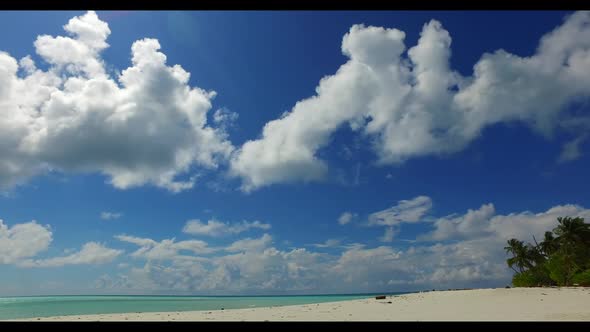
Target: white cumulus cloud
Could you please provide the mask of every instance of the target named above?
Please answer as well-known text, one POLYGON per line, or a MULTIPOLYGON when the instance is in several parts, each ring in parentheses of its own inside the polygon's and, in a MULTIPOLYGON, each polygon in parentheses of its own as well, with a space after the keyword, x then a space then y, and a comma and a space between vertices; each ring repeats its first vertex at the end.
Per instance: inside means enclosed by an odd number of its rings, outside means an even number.
POLYGON ((271 224, 266 224, 259 221, 250 222, 246 221, 239 223, 226 223, 213 219, 207 221, 207 223, 204 223, 197 219, 193 220, 189 220, 184 227, 182 232, 193 235, 205 235, 214 237, 227 235, 238 234, 253 229, 267 230, 271 228, 271 224))
POLYGON ((340 246, 342 241, 339 239, 329 239, 324 242, 325 243, 319 243, 313 244, 311 245, 317 248, 331 248, 338 247, 340 246))
POLYGON ((422 235, 408 247, 387 244, 371 247, 362 243, 343 243, 335 238, 313 247, 320 248, 335 248, 328 253, 298 247, 283 250, 274 246, 270 234, 265 234, 259 238, 245 238, 218 248, 215 254, 204 257, 200 251, 179 252, 174 241, 163 242, 129 236, 119 238, 138 245, 152 248, 159 244, 173 249, 164 255, 160 252, 158 261, 145 251, 135 257, 146 261, 143 267, 130 269, 127 273, 110 282, 113 286, 144 293, 154 291, 191 291, 203 294, 267 294, 335 292, 381 292, 385 290, 398 291, 436 288, 441 289, 463 287, 499 287, 510 283, 512 272, 506 265, 506 254, 503 248, 507 240, 514 237, 531 242, 533 234, 538 239, 546 232, 557 226, 557 216, 579 216, 590 219, 590 210, 577 205, 557 205, 543 212, 522 211, 505 214, 497 214, 492 203, 474 209, 429 221, 432 231, 422 235))
POLYGON ((34 256, 47 250, 52 240, 52 233, 49 225, 43 226, 34 221, 14 225, 10 228, 0 218, 0 264, 13 264, 34 256))
POLYGON ((558 162, 563 163, 572 161, 578 159, 582 154, 580 151, 580 146, 588 137, 588 133, 583 135, 565 143, 563 146, 562 151, 558 159, 558 162))
POLYGON ((224 249, 229 252, 241 252, 260 251, 269 246, 272 242, 272 237, 268 234, 265 233, 262 237, 258 238, 247 238, 236 241, 224 249))
POLYGON ((396 235, 397 231, 392 227, 387 227, 385 230, 384 235, 378 239, 382 242, 392 242, 395 235, 396 235))
MULTIPOLYGON (((576 12, 566 18, 563 24, 541 38, 536 52, 529 56, 520 56, 501 50, 483 54, 474 67, 473 75, 464 77, 450 67, 452 37, 437 20, 432 20, 423 26, 417 45, 406 50, 405 33, 399 30, 372 26, 354 25, 342 40, 342 51, 349 59, 336 73, 321 79, 314 96, 297 102, 294 107, 280 118, 266 123, 260 138, 248 141, 232 156, 230 173, 242 179, 242 190, 249 191, 272 184, 299 181, 307 182, 321 180, 328 171, 327 162, 319 157, 317 152, 328 145, 332 134, 345 125, 370 138, 379 164, 398 164, 412 157, 453 153, 461 150, 481 134, 484 128, 498 123, 518 121, 527 125, 535 132, 550 138, 555 129, 577 117, 567 111, 570 104, 590 97, 590 77, 584 74, 590 70, 590 12, 576 12)), ((576 143, 565 156, 576 156, 576 143)))
POLYGON ((34 44, 37 55, 50 66, 47 70, 38 69, 30 55, 18 61, 6 52, 0 52, 0 188, 7 189, 24 182, 32 176, 54 170, 65 172, 97 172, 106 175, 113 186, 123 189, 150 184, 176 192, 191 188, 195 183, 194 166, 213 170, 230 155, 233 145, 225 139, 225 133, 208 125, 207 118, 215 92, 189 86, 189 74, 179 65, 168 65, 158 40, 148 38, 135 41, 131 47, 131 66, 116 75, 110 74, 100 54, 108 47, 107 38, 111 32, 107 23, 100 20, 94 11, 90 11, 84 15, 72 18, 64 27, 69 36, 39 36, 34 44))
POLYGON ((190 252, 194 254, 205 254, 213 252, 217 249, 209 247, 206 242, 199 240, 188 240, 176 242, 175 239, 165 239, 159 242, 148 238, 142 238, 125 235, 116 235, 115 238, 121 241, 134 244, 141 247, 131 254, 132 257, 158 261, 159 260, 182 259, 188 257, 182 253, 190 252))
POLYGON ((426 196, 418 196, 409 200, 401 200, 393 207, 373 213, 369 217, 369 225, 375 225, 392 226, 404 223, 411 223, 420 221, 432 207, 432 201, 430 197, 426 196))
POLYGON ((357 214, 350 212, 344 212, 339 216, 338 221, 338 223, 341 225, 349 224, 352 220, 358 216, 357 214))
POLYGON ((590 210, 572 204, 555 206, 544 212, 536 213, 527 211, 505 215, 496 214, 494 204, 488 203, 475 210, 470 209, 462 215, 453 215, 437 219, 433 224, 434 230, 418 237, 419 240, 428 241, 434 241, 468 239, 483 237, 490 237, 502 242, 511 238, 518 238, 529 242, 533 242, 533 236, 540 240, 543 236, 544 232, 552 230, 557 224, 557 217, 566 216, 579 216, 588 219, 590 218, 590 210))
POLYGON ((84 244, 80 251, 74 253, 66 256, 32 260, 32 259, 25 260, 18 265, 22 267, 59 267, 67 265, 92 264, 103 264, 111 262, 121 254, 123 253, 123 250, 114 249, 106 247, 102 244, 95 242, 89 242, 84 244))

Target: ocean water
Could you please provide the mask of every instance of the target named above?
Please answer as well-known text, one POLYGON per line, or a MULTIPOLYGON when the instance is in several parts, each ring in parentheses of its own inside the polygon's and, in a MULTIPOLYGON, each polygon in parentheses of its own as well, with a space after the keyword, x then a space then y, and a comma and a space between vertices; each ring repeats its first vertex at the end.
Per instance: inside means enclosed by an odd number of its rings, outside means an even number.
POLYGON ((363 294, 359 295, 330 295, 298 296, 222 296, 218 297, 206 296, 41 296, 19 297, 0 297, 0 320, 10 319, 71 315, 104 314, 109 313, 185 311, 231 309, 261 307, 319 303, 369 298, 376 294, 363 294))

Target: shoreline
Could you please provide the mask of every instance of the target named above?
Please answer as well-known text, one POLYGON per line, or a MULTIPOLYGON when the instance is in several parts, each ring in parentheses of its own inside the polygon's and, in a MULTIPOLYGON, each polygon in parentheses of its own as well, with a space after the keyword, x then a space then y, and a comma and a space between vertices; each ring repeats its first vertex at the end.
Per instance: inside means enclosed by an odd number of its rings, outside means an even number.
POLYGON ((365 299, 297 305, 220 310, 126 313, 45 317, 6 320, 10 321, 540 321, 590 321, 590 288, 586 287, 565 288, 508 288, 432 291, 400 295, 388 296, 380 301, 374 297, 365 299))

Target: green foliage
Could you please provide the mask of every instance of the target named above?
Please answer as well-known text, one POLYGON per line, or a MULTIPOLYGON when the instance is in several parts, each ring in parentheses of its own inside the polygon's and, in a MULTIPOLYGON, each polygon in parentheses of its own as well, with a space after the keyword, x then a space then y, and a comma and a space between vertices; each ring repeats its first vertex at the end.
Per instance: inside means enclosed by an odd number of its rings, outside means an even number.
POLYGON ((540 249, 536 247, 529 244, 524 245, 523 241, 520 241, 516 239, 512 239, 508 241, 508 246, 504 247, 507 253, 510 253, 514 256, 508 259, 506 264, 516 272, 521 273, 525 271, 533 268, 544 263, 545 257, 542 253, 540 249), (514 267, 515 265, 518 269, 518 272, 514 267))
POLYGON ((538 283, 531 272, 529 271, 523 271, 525 272, 517 273, 513 276, 512 281, 513 286, 518 287, 533 287, 538 285, 538 283))
POLYGON ((546 285, 552 285, 554 284, 549 275, 547 271, 542 267, 541 267, 521 272, 523 273, 517 273, 513 276, 512 283, 515 287, 536 287, 546 285))
POLYGON ((567 264, 566 259, 563 255, 552 255, 545 265, 549 273, 550 278, 559 286, 567 286, 573 275, 571 267, 567 264))
POLYGON ((525 256, 528 263, 528 268, 533 268, 537 266, 539 266, 545 263, 546 259, 546 258, 542 253, 538 246, 532 246, 531 244, 527 244, 526 249, 525 256))
POLYGON ((572 280, 572 284, 586 287, 590 286, 590 268, 586 270, 578 273, 573 276, 572 280))
POLYGON ((535 246, 516 239, 510 239, 504 248, 508 254, 512 255, 507 261, 508 266, 516 272, 513 278, 513 285, 517 287, 526 287, 551 285, 570 286, 574 284, 583 285, 590 285, 590 224, 585 223, 583 218, 577 217, 557 217, 558 225, 550 232, 545 232, 543 241, 538 244, 535 238, 535 246))
POLYGON ((544 239, 540 244, 540 248, 542 253, 546 256, 548 256, 556 252, 559 248, 559 244, 555 238, 552 232, 547 231, 544 235, 544 239))
POLYGON ((574 218, 568 217, 560 217, 556 219, 558 220, 559 224, 553 231, 558 237, 557 239, 563 244, 572 246, 579 245, 590 240, 590 224, 584 223, 584 219, 579 217, 574 218))

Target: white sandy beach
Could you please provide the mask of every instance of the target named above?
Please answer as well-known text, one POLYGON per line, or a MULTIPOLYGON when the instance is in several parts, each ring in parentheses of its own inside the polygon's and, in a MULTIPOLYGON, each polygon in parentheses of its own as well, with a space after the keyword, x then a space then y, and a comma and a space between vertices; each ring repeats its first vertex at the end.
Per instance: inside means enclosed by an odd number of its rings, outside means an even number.
POLYGON ((397 296, 389 296, 384 300, 369 299, 313 304, 276 307, 208 311, 168 312, 154 312, 50 317, 26 319, 30 321, 582 321, 590 321, 590 288, 515 288, 509 289, 500 288, 496 289, 486 289, 426 292, 397 296))

